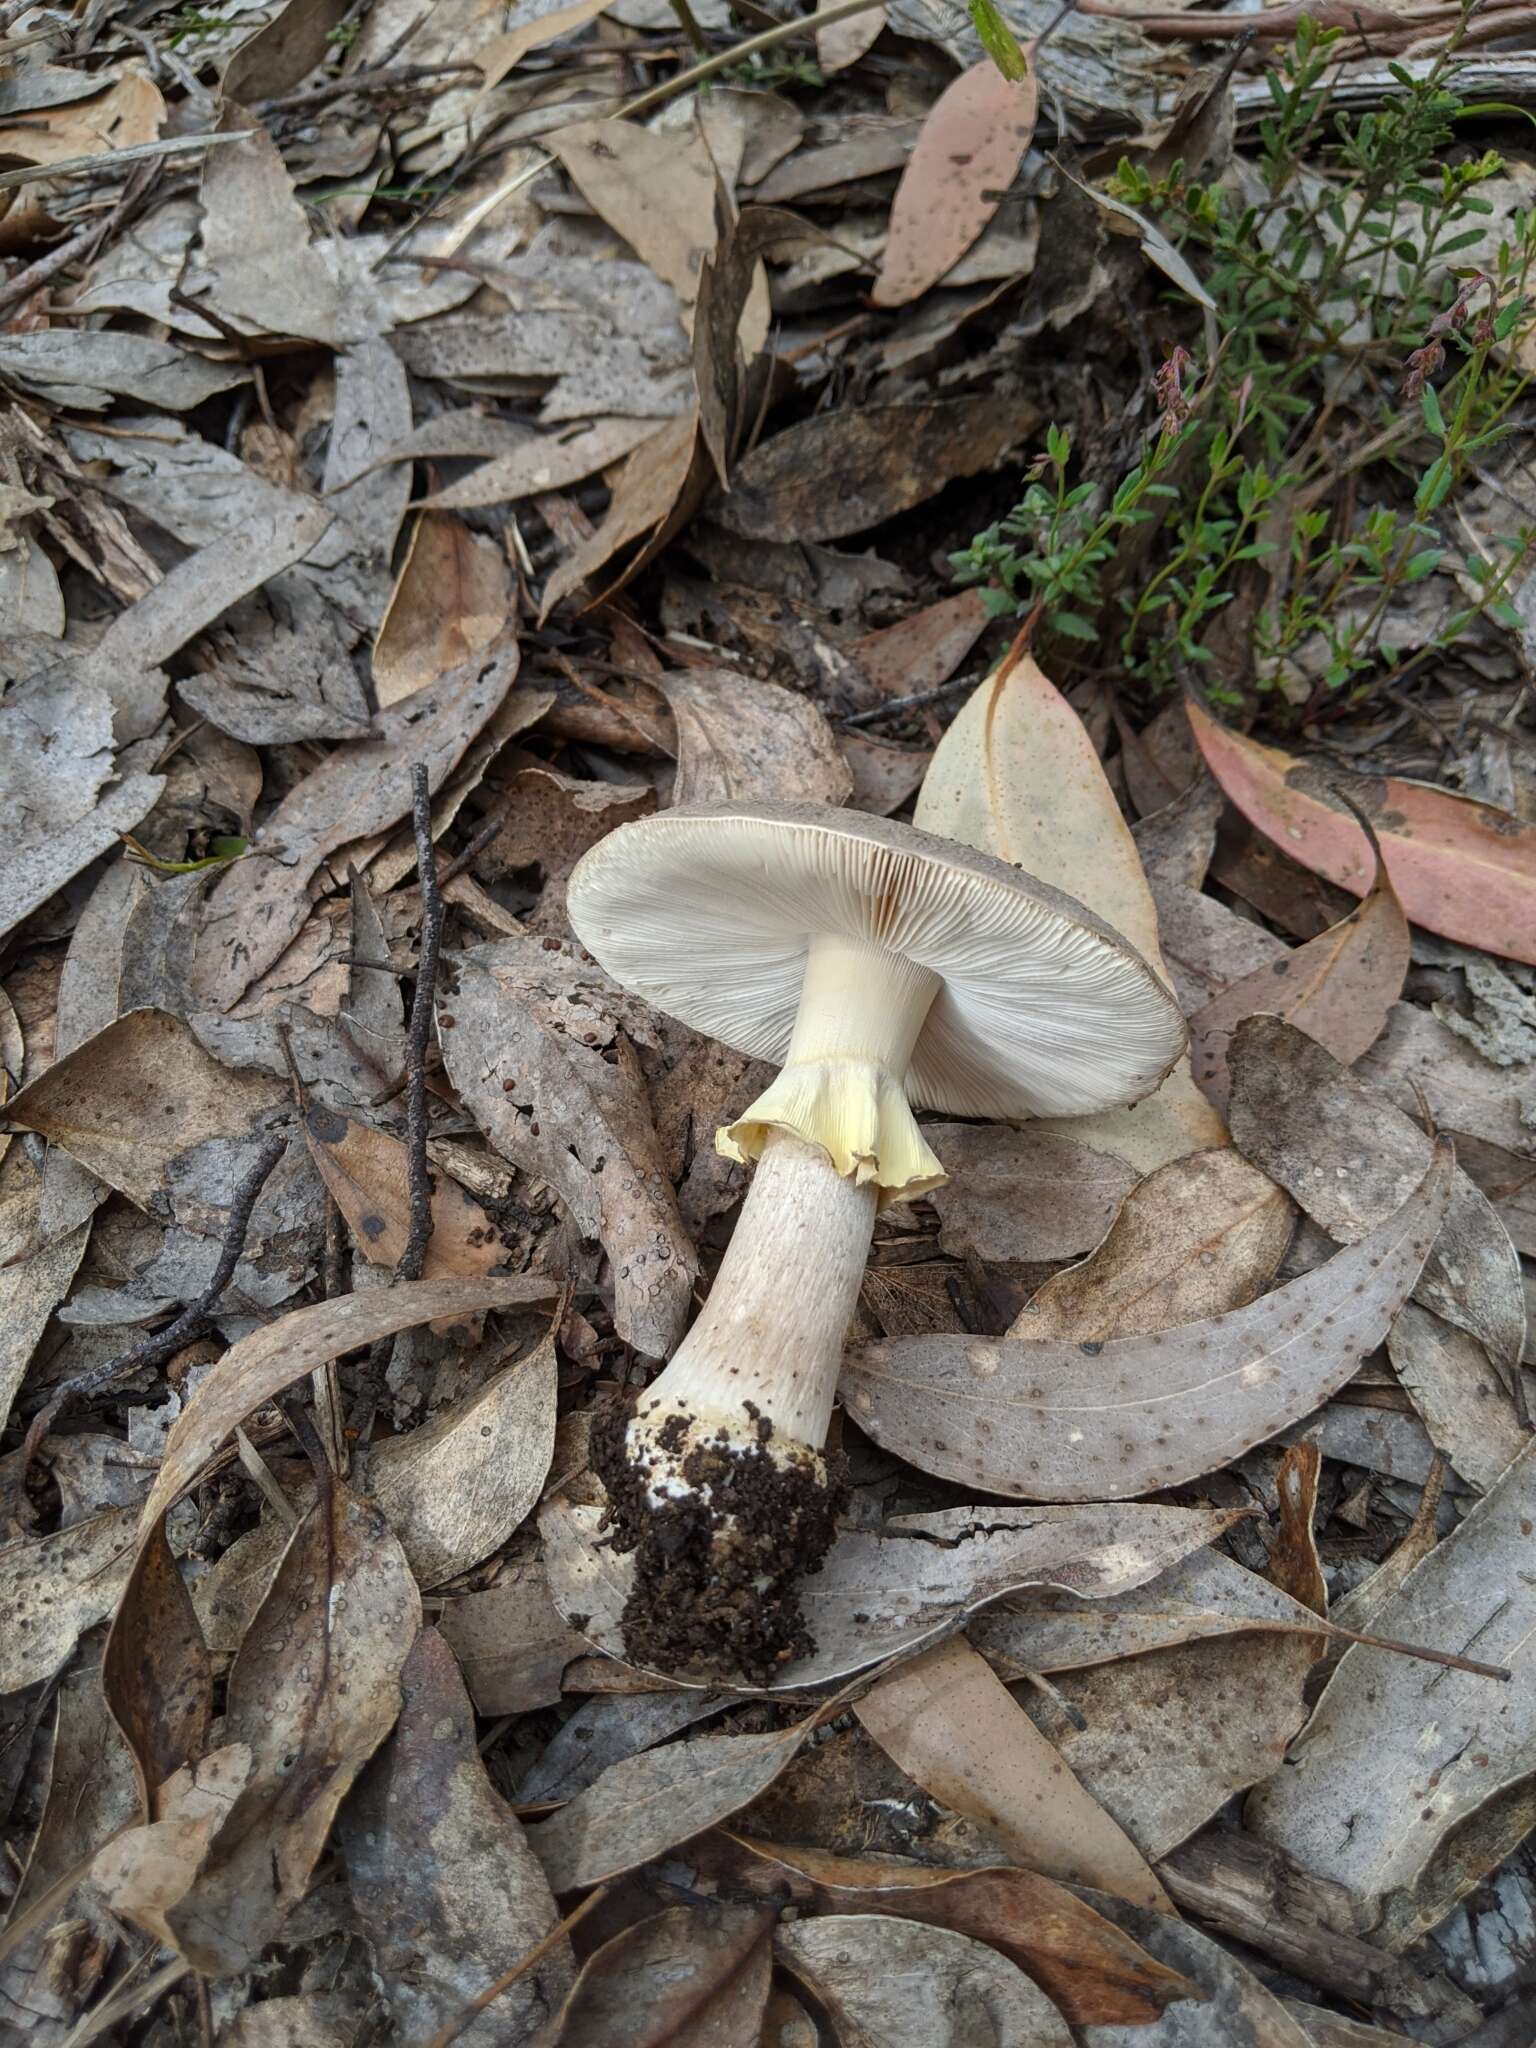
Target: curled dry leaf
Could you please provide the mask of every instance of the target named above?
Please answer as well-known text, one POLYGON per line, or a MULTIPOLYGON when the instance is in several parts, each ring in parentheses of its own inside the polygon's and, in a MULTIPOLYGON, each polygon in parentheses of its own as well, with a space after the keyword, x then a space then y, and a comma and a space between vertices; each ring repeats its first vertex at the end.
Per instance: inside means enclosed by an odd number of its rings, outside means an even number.
MULTIPOLYGON (((396 1268, 409 1237, 410 1211, 406 1145, 391 1135, 316 1104, 304 1114, 304 1131, 310 1154, 329 1192, 349 1224, 356 1245, 372 1264, 396 1268)), ((485 1211, 447 1174, 437 1174, 432 1193, 432 1228, 421 1278, 434 1279, 487 1273, 504 1259, 504 1249, 485 1211)))
POLYGON ((1371 1626, 1394 1639, 1432 1641, 1512 1670, 1509 1684, 1353 1646, 1341 1661, 1286 1769, 1259 1787, 1249 1802, 1249 1825, 1308 1869, 1347 1886, 1362 1905, 1382 1945, 1399 1952, 1445 1915, 1529 1830, 1527 1785, 1536 1760, 1536 1588, 1511 1562, 1526 1555, 1536 1510, 1536 1445, 1530 1445, 1461 1524, 1420 1563, 1371 1626))
MULTIPOLYGON (((939 1638, 984 1604, 1027 1585, 1055 1585, 1091 1600, 1141 1585, 1179 1558, 1215 1540, 1245 1512, 1137 1506, 1059 1509, 959 1509, 895 1519, 877 1531, 843 1530, 820 1570, 806 1579, 802 1593, 807 1625, 818 1647, 810 1656, 785 1665, 771 1690, 821 1685, 939 1638)), ((601 1651, 623 1657, 620 1621, 630 1582, 631 1562, 600 1543, 600 1514, 555 1500, 540 1515, 551 1592, 558 1607, 601 1651)), ((710 1684, 710 1675, 672 1674, 672 1683, 710 1684)))
POLYGON ((1243 815, 1294 859, 1356 895, 1365 896, 1374 865, 1366 833, 1327 785, 1347 779, 1349 793, 1375 826, 1392 880, 1407 918, 1433 932, 1494 953, 1536 964, 1536 827, 1488 805, 1451 791, 1393 778, 1373 780, 1338 775, 1227 730, 1192 700, 1187 707, 1192 728, 1211 771, 1243 815))
POLYGON ((1284 1191, 1227 1145, 1172 1160, 1145 1177, 1128 1193, 1105 1239, 1086 1261, 1046 1280, 1010 1328, 1010 1337, 1083 1343, 1150 1334, 1215 1317, 1251 1302, 1274 1276, 1290 1240, 1295 1211, 1284 1191))
POLYGON ((616 1325, 625 1340, 651 1357, 665 1357, 683 1331, 698 1260, 682 1224, 648 1108, 639 1065, 624 1025, 634 1013, 597 968, 583 967, 570 951, 530 937, 474 949, 458 960, 453 1029, 441 1032, 446 1069, 469 1111, 502 1157, 549 1182, 567 1206, 582 1237, 601 1241, 613 1265, 616 1325))
MULTIPOLYGON (((519 1822, 492 1785, 477 1749, 473 1710, 452 1654, 436 1630, 422 1629, 400 1673, 401 1715, 392 1737, 364 1775, 342 1816, 340 1836, 352 1897, 369 1941, 395 2027, 404 2040, 425 2042, 557 1925, 559 1916, 542 1871, 529 1849, 519 1822)), ((552 2015, 574 1976, 568 1945, 561 1943, 457 2038, 474 2048, 525 2038, 552 2015)))
POLYGON ((1276 1585, 1314 1612, 1325 1617, 1328 1611, 1328 1592, 1316 1546, 1314 1527, 1322 1455, 1316 1443, 1302 1442, 1288 1447, 1282 1456, 1275 1477, 1280 1525, 1270 1558, 1269 1575, 1276 1585))
POLYGON ((1023 80, 1009 80, 987 56, 950 83, 928 114, 896 190, 881 268, 870 296, 876 307, 904 306, 940 281, 984 230, 1013 183, 1035 130, 1039 95, 1038 74, 1032 63, 1023 80))
POLYGON ((1244 1017, 1261 1012, 1281 1015, 1346 1065, 1354 1063, 1379 1036, 1400 993, 1409 964, 1410 933, 1384 860, 1378 860, 1374 883, 1358 910, 1293 952, 1226 988, 1190 1019, 1192 1067, 1198 1084, 1218 1110, 1225 1112, 1231 1092, 1227 1053, 1232 1034, 1244 1017))
MULTIPOLYGON (((913 815, 919 827, 1001 857, 1077 898, 1122 934, 1166 980, 1169 974, 1160 954, 1157 911, 1136 848, 1083 722, 1029 656, 1007 659, 967 701, 940 742, 913 815)), ((1194 1084, 1185 1057, 1153 1096, 1133 1107, 1068 1121, 1044 1119, 1033 1128, 1050 1129, 1128 1160, 1143 1173, 1190 1151, 1224 1143, 1226 1128, 1194 1084)))
MULTIPOLYGON (((280 955, 301 927, 309 907, 311 882, 328 854, 393 827, 409 808, 413 768, 425 764, 433 793, 440 789, 480 731, 500 709, 517 675, 518 651, 515 639, 503 638, 436 683, 379 715, 377 737, 339 745, 286 796, 255 836, 255 856, 234 864, 216 883, 206 902, 193 976, 198 997, 208 1008, 226 1012, 280 955)), ((527 692, 530 719, 547 707, 547 699, 527 692)))
POLYGON ((721 1836, 741 1860, 731 1865, 731 1877, 769 1896, 782 1897, 786 1889, 799 1907, 832 1914, 886 1914, 967 1935, 999 1951, 1033 1979, 1070 2023, 1139 2025, 1155 2018, 1172 2001, 1199 1995, 1188 1979, 1158 1963, 1110 1922, 1055 1880, 1012 1865, 955 1871, 884 1857, 845 1858, 806 1846, 787 1847, 728 1832, 721 1836))
POLYGON ((213 1679, 211 1662, 186 1583, 160 1523, 146 1539, 134 1589, 139 1630, 117 1630, 109 1637, 102 1663, 100 1687, 134 1759, 143 1817, 159 1818, 159 1789, 184 1766, 194 1763, 206 1751, 213 1712, 213 1679))
POLYGON ((341 1801, 400 1713, 400 1672, 420 1627, 420 1601, 407 1561, 380 1510, 333 1479, 298 1527, 230 1672, 223 1729, 226 1742, 248 1746, 251 1770, 181 1898, 164 1910, 178 1950, 195 1967, 216 1975, 252 1968, 307 1889, 341 1801))
POLYGON ((940 1245, 953 1256, 973 1252, 985 1260, 1048 1260, 1079 1256, 1100 1243, 1138 1177, 1125 1160, 1051 1132, 981 1125, 929 1123, 924 1132, 951 1177, 927 1198, 940 1216, 940 1245))
MULTIPOLYGON (((1230 1106, 1234 1137, 1245 1154, 1290 1192, 1307 1214, 1336 1240, 1352 1244, 1383 1221, 1423 1172, 1433 1144, 1416 1122, 1352 1075, 1309 1037, 1278 1017, 1254 1015, 1241 1024, 1232 1042, 1233 1095, 1230 1106)), ((1487 1344, 1496 1361, 1513 1371, 1523 1351, 1526 1317, 1518 1254, 1488 1200, 1459 1167, 1452 1170, 1443 1225, 1413 1289, 1416 1300, 1487 1344)))
POLYGON ((551 2039, 567 2048, 760 2048, 769 1990, 775 1910, 724 1904, 672 1908, 625 1929, 590 1956, 560 2013, 551 2039))
POLYGON ((1073 2037, 1047 1997, 1011 1962, 996 1951, 949 1929, 878 1915, 831 1915, 780 1926, 774 1938, 775 1954, 830 2015, 841 2039, 859 2042, 861 2048, 895 2048, 918 2039, 934 2048, 1069 2048, 1073 2037))
POLYGON ((688 669, 659 675, 654 682, 673 712, 677 730, 677 767, 673 803, 780 800, 841 805, 852 792, 851 777, 827 718, 810 700, 776 685, 729 669, 688 669))
POLYGON ((1082 2031, 1083 2048, 1157 2048, 1309 2048, 1307 2038, 1276 1997, 1222 1945, 1184 1922, 1105 1898, 1094 1901, 1129 1934, 1142 1943, 1162 1962, 1185 1973, 1204 1993, 1204 2002, 1171 2007, 1157 2022, 1128 2039, 1120 2030, 1094 2026, 1082 2031))
POLYGON ((707 457, 702 456, 696 409, 670 420, 631 449, 613 486, 608 509, 598 529, 561 561, 545 584, 540 610, 541 623, 558 604, 607 567, 620 550, 648 535, 645 545, 608 584, 604 595, 613 595, 634 572, 647 555, 704 494, 707 457))
POLYGON ((979 1653, 962 1637, 955 1636, 880 1679, 854 1707, 861 1725, 903 1771, 941 1804, 986 1826, 1005 1844, 1014 1861, 1055 1878, 1096 1887, 1158 1911, 1173 1911, 1171 1902, 1135 1844, 1083 1788, 1057 1750, 1035 1726, 979 1653))
POLYGON ((415 694, 467 661, 504 631, 512 605, 512 581, 507 559, 491 539, 475 533, 450 513, 425 511, 418 520, 373 648, 372 669, 379 705, 385 708, 415 694))
POLYGON ((783 1730, 753 1735, 703 1735, 631 1757, 614 1765, 556 1815, 531 1829, 528 1837, 556 1894, 581 1889, 635 1868, 735 1814, 761 1794, 788 1765, 811 1729, 807 1720, 783 1730))
POLYGON ((850 1414, 875 1440, 915 1465, 960 1484, 1024 1499, 1118 1499, 1162 1489, 1216 1469, 1319 1405, 1354 1373, 1361 1358, 1378 1345, 1417 1278, 1444 1217, 1453 1169, 1448 1147, 1441 1144, 1417 1188, 1385 1222, 1349 1250, 1248 1306, 1166 1333, 1082 1343, 970 1337, 920 1337, 858 1347, 845 1358, 841 1383, 850 1414))

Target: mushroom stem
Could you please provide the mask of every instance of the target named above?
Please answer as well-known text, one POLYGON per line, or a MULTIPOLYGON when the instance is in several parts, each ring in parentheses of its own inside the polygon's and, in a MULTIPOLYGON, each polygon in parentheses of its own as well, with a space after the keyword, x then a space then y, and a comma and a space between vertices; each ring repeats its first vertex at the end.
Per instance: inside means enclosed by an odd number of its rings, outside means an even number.
POLYGON ((781 1435, 818 1448, 827 1434, 844 1343, 867 1259, 876 1209, 876 1186, 839 1175, 823 1149, 778 1129, 770 1131, 738 1222, 705 1306, 667 1367, 640 1398, 638 1421, 663 1407, 730 1418, 732 1434, 753 1439, 747 1403, 781 1435))

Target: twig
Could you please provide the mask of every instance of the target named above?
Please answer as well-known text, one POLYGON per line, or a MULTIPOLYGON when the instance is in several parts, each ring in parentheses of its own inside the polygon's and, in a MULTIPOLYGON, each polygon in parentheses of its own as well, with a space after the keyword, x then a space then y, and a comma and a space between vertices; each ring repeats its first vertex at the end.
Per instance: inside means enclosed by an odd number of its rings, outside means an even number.
POLYGON ((570 1934, 608 1895, 612 1888, 610 1883, 600 1885, 554 1928, 496 1980, 475 1996, 463 2010, 431 2037, 425 2048, 449 2048, 468 2024, 530 1971, 570 1934))
POLYGON ((777 25, 738 42, 725 51, 701 61, 617 108, 618 117, 633 117, 652 109, 677 93, 782 42, 798 36, 814 35, 819 29, 853 17, 881 4, 883 0, 842 0, 840 4, 777 25))
POLYGON ((44 178, 50 179, 78 175, 104 176, 121 167, 128 168, 141 162, 173 155, 191 153, 200 154, 214 148, 248 139, 259 131, 253 129, 235 132, 179 136, 105 152, 61 160, 42 166, 30 164, 20 169, 0 173, 0 190, 13 188, 44 178))
MULTIPOLYGON (((432 1229, 432 1185, 427 1149, 429 1130, 427 1075, 436 981, 445 912, 437 874, 432 835, 430 788, 426 766, 418 765, 413 772, 412 813, 423 912, 415 984, 408 1028, 405 1067, 407 1174, 410 1222, 407 1242, 395 1269, 395 1279, 413 1281, 421 1278, 432 1229)), ((370 1437, 394 1347, 393 1337, 373 1344, 360 1377, 360 1389, 348 1431, 353 1441, 353 1483, 365 1490, 370 1437)))
POLYGON ((947 682, 924 691, 888 700, 868 710, 848 716, 836 721, 843 729, 874 724, 891 715, 927 707, 960 690, 972 688, 984 680, 984 673, 978 672, 952 678, 947 682))
POLYGON ((163 1363, 206 1327, 239 1262, 256 1203, 267 1180, 289 1145, 287 1132, 268 1137, 233 1195, 219 1260, 209 1284, 162 1332, 148 1337, 122 1354, 65 1382, 29 1425, 13 1481, 12 1502, 19 1509, 31 1463, 45 1437, 66 1402, 91 1396, 126 1374, 163 1363))

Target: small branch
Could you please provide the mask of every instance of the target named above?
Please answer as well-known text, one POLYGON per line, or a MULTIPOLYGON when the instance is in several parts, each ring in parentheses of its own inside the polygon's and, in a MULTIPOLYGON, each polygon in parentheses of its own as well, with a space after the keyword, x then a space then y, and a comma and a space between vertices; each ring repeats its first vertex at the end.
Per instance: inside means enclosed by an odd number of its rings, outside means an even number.
POLYGON ((984 673, 974 673, 952 678, 947 682, 927 690, 888 700, 870 709, 840 719, 836 722, 843 730, 874 724, 890 716, 930 706, 961 690, 976 687, 984 678, 984 673))
POLYGON ((505 1972, 471 2000, 458 2015, 432 2036, 426 2048, 447 2048, 474 2019, 522 1978, 569 1936, 573 1929, 609 1895, 611 1884, 601 1884, 564 1919, 505 1972))
POLYGON ((396 1269, 396 1279, 415 1281, 421 1277, 432 1229, 432 1187, 427 1152, 429 1130, 426 1066, 433 1019, 436 980, 444 920, 444 906, 438 882, 431 828, 430 793, 425 765, 415 768, 413 779, 413 816, 422 904, 422 925, 406 1052, 407 1168, 410 1209, 409 1237, 396 1269))
POLYGON ((254 1208, 267 1179, 289 1146, 287 1133, 270 1135, 234 1192, 218 1264, 208 1285, 163 1331, 148 1337, 115 1358, 64 1383, 28 1427, 13 1485, 12 1502, 19 1509, 32 1459, 62 1409, 71 1400, 90 1397, 126 1374, 165 1363, 186 1343, 204 1331, 242 1256, 254 1208))

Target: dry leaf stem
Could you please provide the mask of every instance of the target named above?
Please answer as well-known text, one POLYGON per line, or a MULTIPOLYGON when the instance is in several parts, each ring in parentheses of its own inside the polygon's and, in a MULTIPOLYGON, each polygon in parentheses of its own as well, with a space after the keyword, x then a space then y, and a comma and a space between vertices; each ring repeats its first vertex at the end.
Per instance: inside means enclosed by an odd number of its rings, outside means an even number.
POLYGON ((600 1885, 506 1971, 482 1991, 453 2019, 432 2036, 425 2048, 448 2048, 470 2022, 543 1960, 607 1897, 612 1887, 605 1883, 600 1885))

